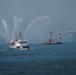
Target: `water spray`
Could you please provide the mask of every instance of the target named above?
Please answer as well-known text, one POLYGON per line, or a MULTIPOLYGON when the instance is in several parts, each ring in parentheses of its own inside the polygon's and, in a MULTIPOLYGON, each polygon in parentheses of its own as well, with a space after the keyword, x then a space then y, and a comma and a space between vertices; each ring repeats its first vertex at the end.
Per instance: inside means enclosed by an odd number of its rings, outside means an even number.
POLYGON ((0 21, 3 23, 6 35, 6 36, 8 40, 8 35, 7 24, 5 20, 3 19, 0 21))

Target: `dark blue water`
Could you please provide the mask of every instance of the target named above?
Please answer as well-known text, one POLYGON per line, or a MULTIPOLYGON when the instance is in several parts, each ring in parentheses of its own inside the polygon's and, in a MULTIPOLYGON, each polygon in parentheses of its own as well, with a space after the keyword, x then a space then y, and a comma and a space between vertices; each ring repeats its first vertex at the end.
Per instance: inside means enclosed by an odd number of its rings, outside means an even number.
POLYGON ((24 51, 14 50, 10 50, 9 51, 8 46, 4 45, 0 45, 0 75, 76 75, 76 43, 63 43, 65 44, 52 45, 48 45, 36 44, 32 44, 30 45, 31 47, 32 48, 24 51))

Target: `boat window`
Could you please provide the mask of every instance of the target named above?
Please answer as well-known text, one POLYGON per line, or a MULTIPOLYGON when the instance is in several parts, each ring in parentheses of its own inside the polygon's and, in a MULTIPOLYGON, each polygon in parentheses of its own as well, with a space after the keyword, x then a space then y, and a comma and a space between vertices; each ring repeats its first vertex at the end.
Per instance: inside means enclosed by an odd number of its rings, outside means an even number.
POLYGON ((27 41, 20 41, 22 42, 18 42, 21 43, 27 43, 27 41))

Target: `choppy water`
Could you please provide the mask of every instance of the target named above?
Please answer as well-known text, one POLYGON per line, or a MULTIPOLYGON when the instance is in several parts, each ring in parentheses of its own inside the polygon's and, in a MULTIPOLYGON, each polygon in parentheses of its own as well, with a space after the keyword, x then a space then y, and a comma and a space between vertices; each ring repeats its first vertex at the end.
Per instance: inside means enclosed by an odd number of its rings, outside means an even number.
POLYGON ((32 48, 25 51, 13 50, 9 50, 7 46, 5 45, 0 45, 0 75, 76 75, 76 43, 63 43, 65 44, 57 45, 48 45, 36 44, 32 44, 30 45, 31 47, 32 48))

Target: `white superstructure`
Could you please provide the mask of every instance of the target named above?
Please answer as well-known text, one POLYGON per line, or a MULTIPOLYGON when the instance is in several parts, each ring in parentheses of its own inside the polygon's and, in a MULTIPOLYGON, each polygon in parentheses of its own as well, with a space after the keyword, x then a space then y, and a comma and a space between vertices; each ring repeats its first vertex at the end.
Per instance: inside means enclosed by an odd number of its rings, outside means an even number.
POLYGON ((17 40, 13 39, 10 43, 9 47, 11 48, 9 49, 25 49, 29 48, 29 45, 28 45, 26 40, 17 40))

